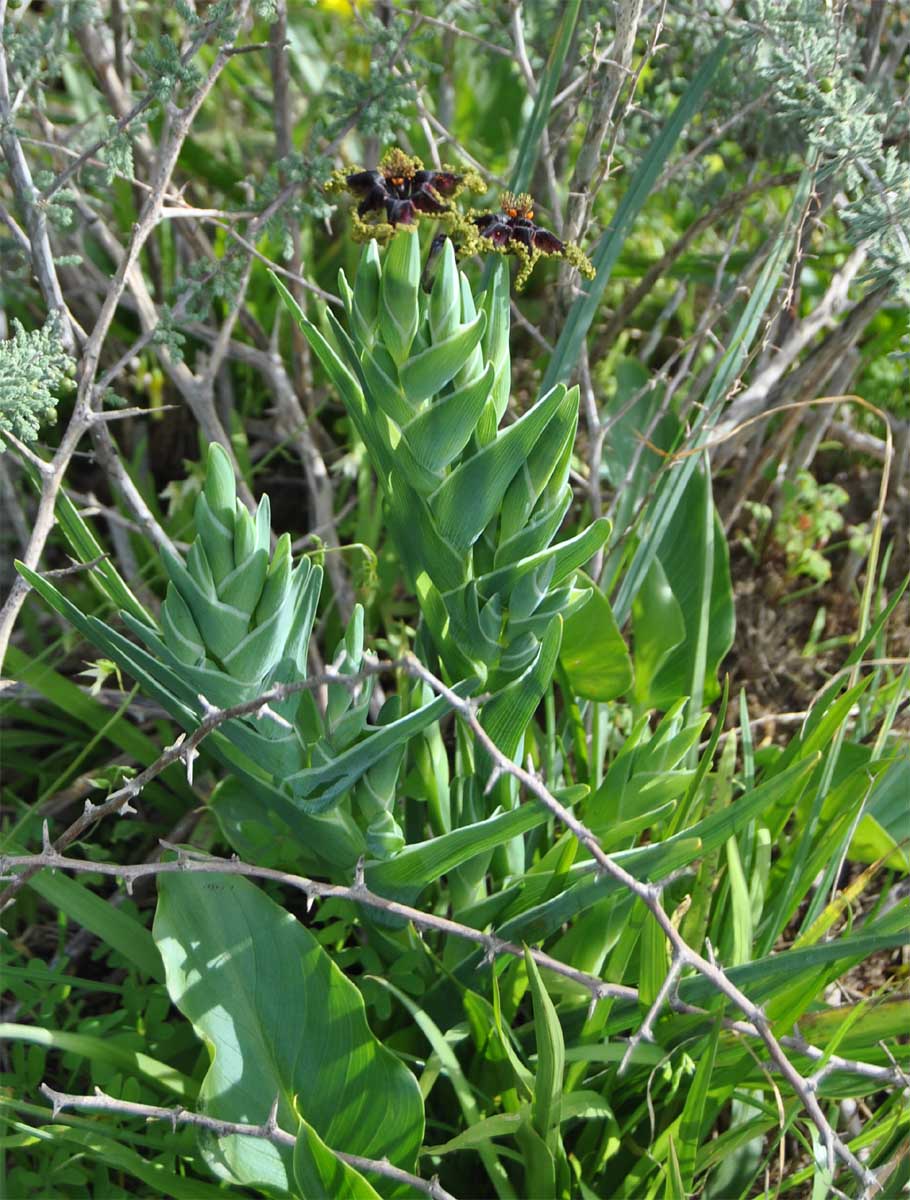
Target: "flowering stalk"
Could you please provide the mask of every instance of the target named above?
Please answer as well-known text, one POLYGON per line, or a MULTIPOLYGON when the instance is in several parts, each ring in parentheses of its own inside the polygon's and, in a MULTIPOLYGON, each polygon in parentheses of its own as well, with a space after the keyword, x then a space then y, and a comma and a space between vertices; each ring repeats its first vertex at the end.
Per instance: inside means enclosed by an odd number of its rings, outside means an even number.
POLYGON ((429 296, 420 287, 419 239, 405 227, 396 234, 382 259, 375 241, 364 246, 353 288, 342 273, 340 284, 347 315, 347 330, 326 309, 324 334, 305 318, 279 282, 278 286, 340 394, 376 470, 384 495, 386 520, 409 581, 419 599, 424 625, 424 641, 451 680, 479 674, 493 691, 518 678, 534 662, 551 623, 584 605, 591 591, 575 586, 576 572, 606 541, 610 524, 601 519, 566 541, 553 542, 572 500, 568 474, 578 415, 578 390, 557 385, 514 422, 502 425, 509 399, 509 302, 507 266, 498 263, 490 287, 477 298, 458 269, 450 240, 443 245, 441 265, 429 296))

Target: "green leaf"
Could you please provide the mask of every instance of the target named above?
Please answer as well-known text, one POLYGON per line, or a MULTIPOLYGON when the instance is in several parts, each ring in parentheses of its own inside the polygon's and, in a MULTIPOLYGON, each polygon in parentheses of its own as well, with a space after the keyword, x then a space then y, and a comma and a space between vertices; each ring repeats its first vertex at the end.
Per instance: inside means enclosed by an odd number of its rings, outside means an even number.
MULTIPOLYGON (((697 858, 711 853, 758 815, 793 794, 799 795, 818 760, 810 760, 793 765, 785 776, 775 777, 738 799, 736 803, 659 843, 615 854, 615 860, 638 879, 657 879, 692 862, 697 858)), ((525 878, 524 895, 530 897, 527 910, 509 919, 498 929, 501 937, 513 939, 517 936, 536 941, 548 936, 568 920, 621 889, 621 885, 608 877, 584 878, 595 873, 595 864, 591 861, 572 868, 572 884, 557 897, 538 903, 532 888, 533 877, 525 878)))
POLYGON ((850 844, 850 857, 856 861, 871 863, 886 855, 887 868, 910 873, 910 805, 906 802, 910 792, 910 750, 903 748, 883 777, 876 781, 850 844))
POLYGON ((453 470, 428 501, 441 533, 458 551, 467 552, 497 512, 509 484, 526 459, 532 448, 560 407, 566 390, 560 385, 548 393, 520 418, 501 432, 497 438, 453 470))
POLYGON ((481 724, 499 749, 509 757, 515 756, 521 746, 524 733, 551 681, 560 647, 562 632, 562 619, 557 616, 551 620, 535 657, 522 674, 485 704, 481 714, 481 724))
POLYGON ((387 861, 367 864, 365 871, 366 882, 373 890, 400 898, 406 893, 415 899, 424 887, 478 854, 491 850, 514 837, 538 827, 549 819, 549 811, 533 800, 529 800, 518 807, 426 841, 409 845, 387 861))
POLYGON ((688 1090, 680 1124, 679 1162, 678 1167, 685 1195, 692 1190, 697 1151, 701 1143, 707 1098, 711 1083, 719 1037, 719 1024, 715 1026, 706 1044, 702 1044, 695 1073, 688 1090))
MULTIPOLYGON (((423 1135, 423 1107, 415 1077, 370 1033, 359 990, 342 974, 309 931, 252 884, 240 877, 183 873, 160 876, 154 935, 165 964, 170 997, 210 1049, 211 1063, 199 1093, 208 1114, 226 1121, 263 1122, 278 1097, 277 1125, 296 1134, 301 1116, 329 1147, 375 1159, 384 1157, 410 1171, 423 1135)), ((214 1167, 238 1181, 289 1190, 293 1176, 290 1153, 262 1140, 233 1136, 220 1139, 207 1153, 214 1167)))
POLYGON ((697 712, 701 707, 693 683, 698 657, 702 656, 701 669, 704 679, 704 701, 709 702, 718 696, 717 670, 733 643, 735 621, 728 549, 722 526, 714 510, 709 475, 702 467, 694 471, 669 524, 658 554, 667 582, 679 606, 685 630, 684 637, 669 653, 650 682, 647 706, 665 708, 681 695, 691 695, 697 712))
POLYGON ((627 692, 632 683, 632 666, 629 654, 612 612, 609 602, 601 590, 583 575, 579 582, 581 586, 590 586, 591 593, 586 603, 565 620, 560 653, 560 659, 575 694, 584 699, 605 702, 613 700, 627 692))
POLYGON ((68 919, 96 936, 125 958, 150 979, 160 981, 164 978, 161 959, 150 932, 137 918, 96 895, 82 882, 62 874, 43 871, 29 879, 28 887, 42 897, 46 902, 67 914, 68 919))
POLYGON ((103 1063, 120 1071, 129 1077, 140 1077, 159 1088, 165 1089, 184 1100, 193 1100, 197 1091, 195 1081, 178 1070, 143 1053, 123 1046, 118 1038, 110 1035, 102 1037, 51 1029, 36 1025, 23 1025, 12 1023, 0 1023, 0 1039, 26 1042, 47 1047, 61 1052, 77 1055, 92 1062, 103 1063))
MULTIPOLYGON (((476 1102, 473 1091, 466 1078, 454 1050, 438 1026, 429 1015, 405 994, 384 978, 373 977, 376 983, 391 993, 406 1009, 429 1042, 454 1090, 463 1115, 470 1128, 476 1126, 482 1118, 476 1102)), ((500 1200, 518 1200, 507 1174, 498 1159, 496 1149, 485 1142, 478 1144, 479 1155, 500 1200)))
POLYGON ((402 427, 413 456, 422 466, 437 474, 452 462, 468 443, 491 393, 494 377, 493 363, 488 363, 483 373, 459 389, 436 400, 402 427))
POLYGON ((730 886, 730 906, 729 921, 732 928, 732 951, 730 965, 738 965, 750 960, 753 942, 752 904, 741 861, 738 844, 736 838, 729 838, 726 844, 727 863, 730 886))
POLYGON ((380 1196, 359 1172, 332 1153, 312 1127, 305 1121, 301 1121, 293 1156, 294 1175, 299 1195, 309 1200, 380 1200, 380 1196))
POLYGON ((634 638, 634 690, 636 701, 640 708, 653 707, 652 686, 662 666, 685 639, 686 627, 681 607, 673 592, 659 559, 654 557, 642 586, 635 598, 632 610, 634 638))
POLYGON ((483 335, 486 318, 482 310, 473 321, 459 328, 447 338, 408 358, 400 369, 401 381, 409 401, 416 404, 437 395, 442 389, 464 366, 483 335))
MULTIPOLYGON (((404 745, 413 736, 434 722, 449 710, 449 702, 443 697, 438 697, 414 712, 369 732, 366 737, 348 750, 336 754, 321 766, 308 768, 290 775, 285 781, 295 797, 306 802, 304 806, 312 813, 322 812, 341 798, 366 771, 386 755, 404 745)), ((477 687, 477 679, 469 679, 458 684, 454 690, 461 696, 469 693, 477 687)))
POLYGON ((666 935, 649 910, 643 914, 640 941, 639 998, 640 1007, 646 1012, 654 1001, 667 976, 670 965, 669 947, 666 935))
POLYGON ((399 228, 385 252, 382 268, 379 321, 383 341, 395 362, 400 366, 407 360, 418 327, 419 315, 420 260, 419 239, 416 231, 399 228))
MULTIPOLYGON (((82 1121, 67 1114, 59 1117, 51 1124, 51 1110, 29 1106, 26 1110, 40 1125, 33 1135, 36 1141, 44 1142, 48 1154, 55 1145, 65 1149, 68 1157, 87 1160, 131 1176, 145 1185, 146 1195, 171 1197, 175 1200, 225 1200, 224 1188, 200 1179, 179 1174, 168 1167, 160 1154, 156 1154, 153 1162, 123 1143, 129 1135, 121 1127, 114 1138, 103 1136, 97 1116, 91 1121, 82 1121)), ((123 1189, 117 1196, 136 1194, 140 1189, 123 1189)), ((165 1159, 174 1162, 173 1148, 165 1159)), ((115 1193, 107 1192, 113 1200, 115 1193)))
POLYGON ((540 150, 541 138, 551 115, 551 105, 557 88, 579 15, 581 0, 564 0, 559 26, 552 38, 550 53, 543 72, 539 78, 537 92, 529 120, 524 129, 511 179, 511 191, 520 192, 528 189, 540 150))
MULTIPOLYGON (((11 677, 30 686, 65 713, 96 733, 103 730, 105 738, 144 766, 148 766, 158 758, 160 750, 154 741, 123 716, 111 723, 111 713, 104 705, 45 663, 27 656, 15 646, 9 646, 5 663, 11 677)), ((90 634, 89 620, 70 604, 50 582, 17 563, 17 569, 51 607, 70 619, 78 616, 79 622, 72 622, 95 646, 100 645, 90 634)), ((184 770, 177 764, 161 774, 160 781, 185 802, 196 803, 195 795, 187 783, 184 770)))
MULTIPOLYGON (((802 219, 812 176, 807 170, 803 175, 779 235, 773 244, 729 341, 728 347, 713 377, 690 436, 693 445, 701 442, 714 424, 729 389, 742 370, 763 315, 774 293, 779 278, 792 248, 792 230, 802 219)), ((624 576, 614 603, 614 611, 621 627, 630 611, 632 604, 663 541, 668 527, 698 462, 697 456, 691 454, 662 478, 639 526, 639 544, 624 576)), ((726 45, 722 42, 709 60, 716 67, 726 45)))
POLYGON ((682 1177, 674 1138, 671 1133, 668 1137, 668 1159, 665 1171, 665 1189, 664 1194, 665 1200, 686 1200, 687 1193, 682 1177))
MULTIPOLYGON (((127 611, 139 619, 151 623, 152 618, 134 594, 120 574, 91 529, 63 488, 59 490, 55 503, 55 513, 58 524, 76 560, 84 564, 94 561, 95 565, 87 574, 92 585, 109 600, 115 611, 127 611)), ((21 462, 22 466, 40 493, 41 485, 34 467, 27 462, 21 462)))
POLYGON ((536 963, 526 945, 525 950, 525 963, 532 995, 535 1033, 537 1045, 537 1062, 532 1109, 534 1127, 555 1154, 561 1111, 561 1101, 565 1060, 565 1048, 562 1030, 555 1008, 544 986, 536 963))

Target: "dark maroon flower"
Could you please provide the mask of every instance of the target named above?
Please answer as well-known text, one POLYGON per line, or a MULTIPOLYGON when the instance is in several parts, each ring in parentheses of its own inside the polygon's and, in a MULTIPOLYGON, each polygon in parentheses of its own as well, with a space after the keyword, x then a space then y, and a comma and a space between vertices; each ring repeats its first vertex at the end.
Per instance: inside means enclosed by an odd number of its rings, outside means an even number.
POLYGON ((362 217, 369 213, 384 213, 389 225, 412 224, 417 212, 438 216, 450 211, 450 205, 443 199, 453 195, 463 180, 462 176, 449 171, 436 171, 423 168, 419 159, 409 157, 395 148, 385 155, 378 170, 365 170, 346 175, 343 180, 346 188, 361 197, 357 212, 362 217))
POLYGON ((566 245, 554 233, 539 226, 533 220, 533 201, 527 193, 516 195, 506 191, 501 198, 501 212, 483 214, 474 218, 474 223, 482 236, 491 240, 496 247, 509 248, 516 243, 529 252, 536 250, 541 254, 563 254, 566 245))
POLYGON ((521 292, 539 258, 543 256, 561 257, 577 268, 579 272, 589 278, 594 276, 594 267, 575 243, 563 241, 552 232, 535 223, 532 197, 524 192, 517 195, 507 191, 500 197, 501 211, 497 213, 471 211, 467 216, 477 232, 473 239, 466 239, 466 251, 475 253, 479 248, 477 240, 485 242, 497 253, 517 256, 522 262, 515 281, 516 290, 521 292))

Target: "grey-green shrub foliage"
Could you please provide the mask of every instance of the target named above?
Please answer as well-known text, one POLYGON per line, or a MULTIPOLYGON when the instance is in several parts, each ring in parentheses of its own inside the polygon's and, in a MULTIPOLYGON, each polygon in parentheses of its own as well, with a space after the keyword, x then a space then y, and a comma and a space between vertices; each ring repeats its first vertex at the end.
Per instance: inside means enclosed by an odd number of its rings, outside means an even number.
POLYGON ((56 418, 57 393, 72 387, 71 377, 75 368, 74 362, 61 343, 56 318, 52 315, 41 329, 28 331, 17 321, 13 320, 14 336, 0 342, 0 453, 5 449, 3 434, 10 433, 24 442, 31 442, 37 438, 40 425, 56 418))

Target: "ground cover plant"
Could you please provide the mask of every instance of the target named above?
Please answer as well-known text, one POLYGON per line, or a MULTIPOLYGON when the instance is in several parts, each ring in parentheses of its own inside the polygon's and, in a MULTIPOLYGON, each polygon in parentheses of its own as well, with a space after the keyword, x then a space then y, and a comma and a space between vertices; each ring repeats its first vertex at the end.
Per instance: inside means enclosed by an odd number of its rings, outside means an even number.
POLYGON ((206 7, 0 3, 0 319, 2 745, 0 1167, 4 1195, 521 1198, 903 1196, 910 1182, 908 945, 910 850, 908 435, 908 7, 809 3, 365 3, 222 0, 206 7))

